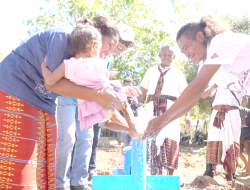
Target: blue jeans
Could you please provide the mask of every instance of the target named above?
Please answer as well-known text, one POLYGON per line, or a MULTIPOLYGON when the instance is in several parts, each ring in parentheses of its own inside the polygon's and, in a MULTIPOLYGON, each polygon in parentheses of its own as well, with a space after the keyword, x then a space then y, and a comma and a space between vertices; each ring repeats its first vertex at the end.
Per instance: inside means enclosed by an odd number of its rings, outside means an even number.
POLYGON ((56 117, 57 117, 58 134, 57 151, 56 174, 56 187, 59 188, 71 186, 76 186, 80 185, 87 184, 89 162, 91 154, 92 148, 93 133, 93 129, 91 128, 87 130, 80 130, 80 123, 78 120, 78 113, 77 108, 78 104, 71 98, 60 96, 58 98, 56 117))
POLYGON ((101 132, 101 128, 102 129, 100 125, 99 124, 95 124, 93 127, 94 134, 93 139, 92 151, 90 160, 89 165, 89 170, 95 169, 96 167, 96 159, 98 144, 101 132))

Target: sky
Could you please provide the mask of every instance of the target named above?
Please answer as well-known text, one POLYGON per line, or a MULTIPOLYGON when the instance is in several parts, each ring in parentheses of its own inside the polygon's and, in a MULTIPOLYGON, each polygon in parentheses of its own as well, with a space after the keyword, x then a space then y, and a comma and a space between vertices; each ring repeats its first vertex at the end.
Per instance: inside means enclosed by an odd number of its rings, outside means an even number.
MULTIPOLYGON (((0 0, 0 52, 5 56, 11 52, 14 49, 20 45, 21 41, 29 38, 27 32, 30 28, 21 22, 28 17, 34 17, 38 16, 40 11, 40 7, 46 6, 44 0, 0 0)), ((238 17, 244 16, 249 10, 249 0, 205 0, 204 10, 201 12, 193 11, 191 7, 188 13, 191 19, 196 18, 198 19, 203 14, 209 13, 214 14, 216 10, 218 16, 223 15, 230 13, 238 17)), ((147 0, 153 7, 157 8, 156 15, 161 18, 162 18, 166 25, 168 24, 168 17, 164 16, 170 11, 173 11, 169 0, 147 0)), ((188 2, 195 2, 197 3, 201 0, 189 0, 188 2)), ((178 0, 183 2, 187 2, 186 0, 178 0)))
POLYGON ((29 30, 29 28, 24 24, 22 24, 22 22, 25 18, 26 17, 34 17, 39 15, 40 7, 44 5, 44 1, 42 0, 0 0, 0 53, 1 53, 5 56, 10 53, 12 49, 14 49, 20 45, 21 41, 28 38, 27 30, 29 30))

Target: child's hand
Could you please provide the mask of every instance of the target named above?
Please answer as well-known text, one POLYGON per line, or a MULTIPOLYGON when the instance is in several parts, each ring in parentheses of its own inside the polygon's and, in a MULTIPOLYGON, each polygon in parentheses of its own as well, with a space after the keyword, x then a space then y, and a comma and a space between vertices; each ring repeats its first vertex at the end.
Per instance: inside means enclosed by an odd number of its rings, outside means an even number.
POLYGON ((43 69, 47 68, 46 63, 46 55, 42 64, 41 65, 42 70, 43 69))
POLYGON ((121 72, 117 70, 119 69, 114 69, 116 70, 109 71, 109 77, 110 79, 115 77, 121 72))
POLYGON ((135 127, 136 126, 132 126, 130 127, 129 128, 129 135, 133 138, 138 138, 144 134, 142 133, 143 134, 138 133, 135 127))
POLYGON ((116 103, 116 109, 120 111, 124 111, 124 109, 126 109, 128 105, 129 104, 125 101, 121 102, 116 103))
POLYGON ((212 87, 214 89, 216 89, 218 87, 215 83, 212 87))
POLYGON ((41 69, 43 70, 46 69, 46 65, 44 61, 41 65, 41 69))
POLYGON ((141 90, 138 88, 134 86, 126 86, 124 87, 126 91, 126 93, 125 91, 126 96, 131 97, 133 98, 138 96, 138 94, 141 94, 141 90))
POLYGON ((132 102, 131 103, 131 104, 135 104, 138 105, 138 99, 137 98, 133 98, 132 102))

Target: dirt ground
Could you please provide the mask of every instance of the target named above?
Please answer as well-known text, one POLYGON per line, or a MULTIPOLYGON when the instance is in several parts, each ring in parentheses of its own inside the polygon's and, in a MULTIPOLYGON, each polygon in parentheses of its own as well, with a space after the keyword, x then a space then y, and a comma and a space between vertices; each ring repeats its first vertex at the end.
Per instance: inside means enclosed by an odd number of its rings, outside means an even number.
MULTIPOLYGON (((189 185, 196 179, 194 178, 198 177, 195 182, 200 181, 198 176, 202 176, 205 170, 205 155, 201 156, 197 154, 199 147, 180 147, 180 153, 178 170, 175 171, 174 175, 179 175, 181 182, 181 189, 205 189, 209 190, 230 189, 239 189, 237 190, 249 189, 246 185, 250 184, 250 176, 241 176, 237 171, 236 178, 237 176, 236 182, 233 182, 233 185, 228 183, 225 177, 226 174, 221 166, 217 166, 216 170, 215 181, 214 183, 218 183, 217 185, 213 185, 205 188, 201 186, 199 188, 189 185), (245 187, 243 186, 245 182, 245 187)), ((106 148, 100 149, 99 147, 97 155, 97 170, 99 175, 112 175, 112 168, 118 168, 120 164, 121 160, 121 154, 122 148, 106 148)), ((243 166, 241 161, 239 158, 239 166, 237 169, 239 172, 242 166, 243 166)), ((208 182, 209 184, 213 184, 213 182, 208 182)))

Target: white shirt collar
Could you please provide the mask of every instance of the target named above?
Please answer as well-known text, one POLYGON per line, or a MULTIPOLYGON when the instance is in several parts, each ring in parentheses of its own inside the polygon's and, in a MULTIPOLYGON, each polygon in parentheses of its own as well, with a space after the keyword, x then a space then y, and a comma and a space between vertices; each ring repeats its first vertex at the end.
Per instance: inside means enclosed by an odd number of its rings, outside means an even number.
POLYGON ((159 68, 160 68, 162 72, 164 72, 171 67, 171 66, 163 68, 160 63, 159 68))

